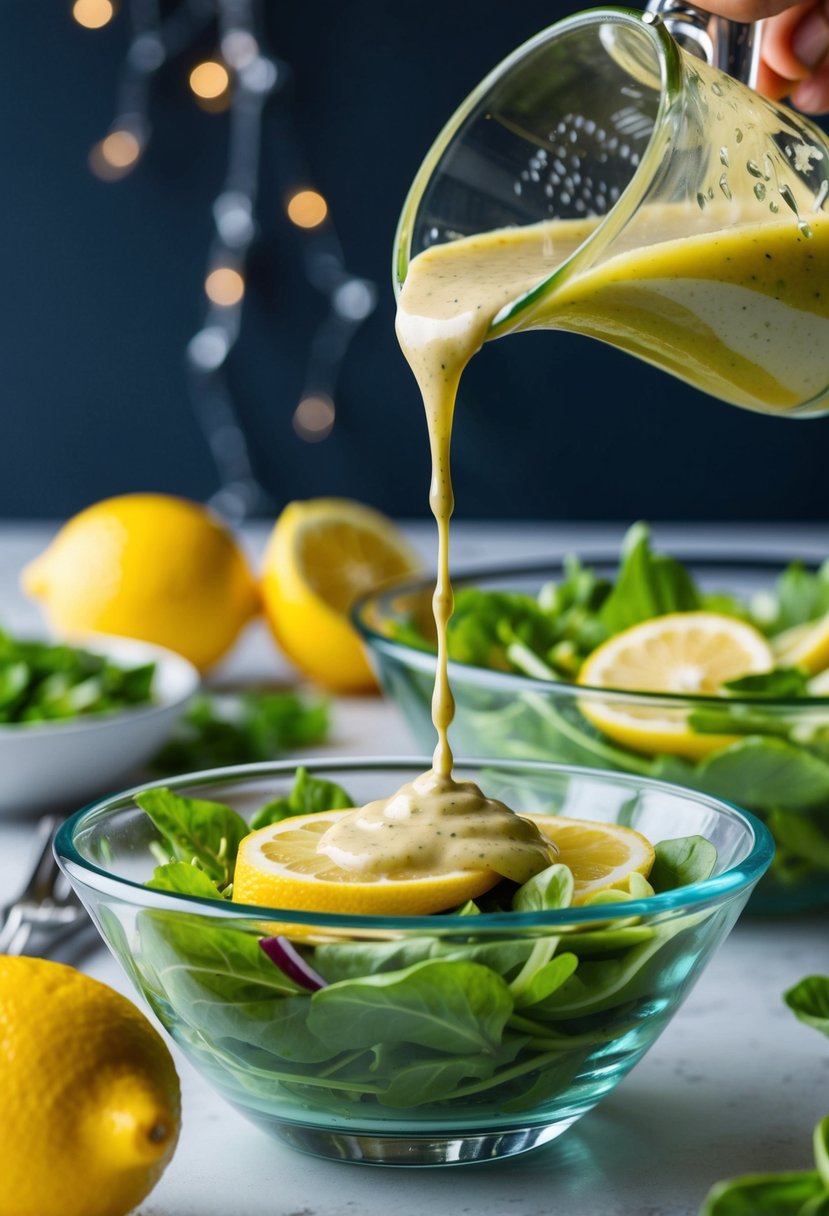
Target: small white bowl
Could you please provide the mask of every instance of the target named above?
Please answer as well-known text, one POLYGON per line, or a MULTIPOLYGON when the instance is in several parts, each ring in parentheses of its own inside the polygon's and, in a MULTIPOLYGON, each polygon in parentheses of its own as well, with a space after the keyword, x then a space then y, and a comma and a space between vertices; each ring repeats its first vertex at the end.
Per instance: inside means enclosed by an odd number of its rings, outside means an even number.
POLYGON ((55 809, 74 810, 85 800, 109 791, 129 776, 140 776, 141 767, 162 745, 200 683, 199 673, 186 659, 166 649, 140 641, 106 635, 92 635, 71 644, 105 655, 126 668, 154 662, 153 701, 129 709, 52 722, 0 725, 0 814, 21 815, 55 809))

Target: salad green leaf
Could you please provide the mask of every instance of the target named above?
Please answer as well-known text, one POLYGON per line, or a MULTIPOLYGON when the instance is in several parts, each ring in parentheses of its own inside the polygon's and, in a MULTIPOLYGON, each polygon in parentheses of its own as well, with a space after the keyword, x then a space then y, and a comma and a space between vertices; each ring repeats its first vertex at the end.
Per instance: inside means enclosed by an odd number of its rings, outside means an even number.
POLYGON ((814 975, 805 978, 784 993, 784 1001, 800 1020, 829 1036, 829 977, 814 975))
POLYGON ((669 613, 699 610, 703 607, 702 599, 688 571, 677 560, 665 555, 655 554, 651 548, 649 528, 643 523, 637 523, 630 528, 622 545, 618 578, 614 587, 601 609, 601 619, 609 634, 620 632, 642 621, 669 613))
POLYGON ((164 787, 145 789, 136 796, 136 802, 150 817, 174 859, 198 865, 222 890, 231 883, 239 843, 250 831, 243 818, 231 808, 221 803, 181 796, 164 787))
POLYGON ((655 857, 649 880, 656 892, 667 891, 707 879, 714 871, 717 859, 717 851, 714 845, 704 837, 698 835, 658 842, 654 847, 655 857))
POLYGON ((152 761, 152 769, 166 775, 221 766, 255 762, 271 759, 296 748, 317 744, 325 738, 329 729, 329 707, 325 701, 284 691, 250 691, 237 695, 201 694, 194 698, 169 739, 152 761))
POLYGON ((347 792, 339 784, 311 775, 306 768, 301 766, 297 769, 293 787, 287 796, 272 800, 263 806, 251 820, 251 830, 259 829, 292 816, 314 813, 322 811, 352 808, 354 804, 347 792))
POLYGON ((132 667, 121 665, 105 656, 80 647, 17 639, 0 630, 0 723, 30 723, 73 718, 122 710, 151 702, 156 667, 153 662, 132 667))

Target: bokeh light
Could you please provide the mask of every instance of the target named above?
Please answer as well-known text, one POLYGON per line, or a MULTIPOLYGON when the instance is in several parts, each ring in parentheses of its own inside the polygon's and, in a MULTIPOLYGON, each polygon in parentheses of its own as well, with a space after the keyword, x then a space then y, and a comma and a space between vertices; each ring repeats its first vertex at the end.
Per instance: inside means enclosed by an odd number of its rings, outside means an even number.
POLYGON ((141 144, 137 136, 131 131, 121 129, 113 131, 91 149, 89 156, 89 165, 92 172, 101 180, 114 181, 126 175, 135 165, 141 154, 141 144))
POLYGON ((231 307, 239 303, 243 298, 245 287, 244 278, 239 271, 230 267, 217 267, 208 274, 204 286, 205 293, 211 302, 222 307, 231 307))
POLYGON ((303 398, 297 406, 293 416, 293 426, 296 433, 300 438, 309 443, 320 442, 329 436, 333 428, 335 420, 335 406, 331 398, 324 394, 314 394, 303 398))
POLYGON ((209 60, 201 63, 192 69, 189 78, 190 87, 198 102, 204 108, 212 110, 224 108, 229 99, 230 76, 226 67, 217 61, 209 60))
POLYGON ((315 190, 302 190, 292 195, 287 204, 287 213, 291 221, 299 227, 309 229, 319 226, 325 219, 328 213, 328 206, 324 197, 315 190))
POLYGON ((77 23, 87 29, 99 29, 108 24, 114 16, 115 10, 112 0, 75 0, 72 9, 72 16, 77 23))

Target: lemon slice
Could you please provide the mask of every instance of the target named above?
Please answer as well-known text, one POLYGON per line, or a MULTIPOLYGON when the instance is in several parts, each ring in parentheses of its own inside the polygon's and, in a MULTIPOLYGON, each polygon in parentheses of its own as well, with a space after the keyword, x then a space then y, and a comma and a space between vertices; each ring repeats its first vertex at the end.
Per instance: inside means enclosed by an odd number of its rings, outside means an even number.
POLYGON ((330 825, 350 812, 339 810, 292 817, 258 830, 244 838, 239 847, 233 885, 233 901, 305 911, 368 915, 427 915, 460 905, 484 893, 499 881, 499 875, 490 870, 453 872, 428 876, 367 878, 359 873, 339 867, 317 849, 320 838, 330 825))
POLYGON ((351 692, 373 689, 376 684, 358 634, 347 617, 355 599, 385 582, 419 570, 421 564, 415 552, 393 522, 374 509, 348 499, 322 498, 289 504, 278 518, 268 543, 263 563, 262 590, 268 621, 283 650, 301 671, 334 691, 351 692))
MULTIPOLYGON (((725 682, 745 675, 767 671, 774 667, 774 657, 766 639, 754 627, 729 616, 706 612, 675 613, 646 620, 608 639, 587 658, 579 674, 578 683, 593 688, 657 692, 679 696, 717 693, 725 682)), ((689 710, 632 704, 621 699, 586 696, 579 700, 580 711, 608 737, 638 751, 655 754, 669 753, 693 759, 701 758, 733 741, 731 736, 696 734, 688 725, 689 710)))
POLYGON ((829 613, 817 620, 793 627, 777 635, 771 643, 777 665, 783 667, 801 667, 810 675, 816 675, 829 668, 829 613))
POLYGON ((531 821, 559 847, 559 862, 570 868, 575 879, 573 905, 583 904, 590 895, 602 890, 624 888, 633 872, 648 876, 654 863, 655 855, 653 847, 644 836, 632 829, 616 824, 561 817, 528 814, 521 816, 531 821))

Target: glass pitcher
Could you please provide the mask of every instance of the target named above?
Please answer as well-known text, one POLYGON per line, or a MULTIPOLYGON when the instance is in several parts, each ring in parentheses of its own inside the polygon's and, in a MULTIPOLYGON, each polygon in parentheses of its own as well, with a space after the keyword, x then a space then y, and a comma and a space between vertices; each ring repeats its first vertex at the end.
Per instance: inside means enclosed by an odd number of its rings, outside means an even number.
POLYGON ((516 50, 479 85, 446 125, 414 179, 397 231, 394 274, 399 291, 412 258, 430 246, 508 227, 545 224, 557 237, 565 224, 580 235, 568 255, 557 254, 568 242, 552 238, 538 259, 537 282, 496 314, 487 337, 545 326, 588 334, 634 354, 728 402, 767 413, 812 416, 829 411, 829 148, 821 129, 682 49, 657 14, 610 9, 587 11, 556 24, 516 50))

